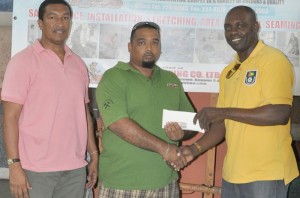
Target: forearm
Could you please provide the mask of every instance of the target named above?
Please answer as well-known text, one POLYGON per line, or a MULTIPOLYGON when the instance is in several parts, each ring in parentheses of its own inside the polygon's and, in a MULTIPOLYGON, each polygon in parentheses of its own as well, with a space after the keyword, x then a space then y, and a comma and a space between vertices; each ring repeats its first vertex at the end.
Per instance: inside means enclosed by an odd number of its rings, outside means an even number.
POLYGON ((220 142, 224 140, 226 132, 225 123, 223 122, 217 122, 212 124, 210 130, 205 132, 203 136, 199 139, 192 145, 191 144, 191 148, 193 151, 194 156, 197 156, 203 153, 220 143, 220 142))
POLYGON ((10 159, 20 158, 19 157, 18 144, 19 136, 18 127, 16 127, 8 123, 7 124, 4 117, 3 133, 4 141, 6 149, 7 158, 10 159))
POLYGON ((184 135, 182 139, 180 140, 184 141, 190 139, 196 135, 198 133, 194 131, 189 131, 185 130, 184 133, 184 135))
POLYGON ((4 101, 3 104, 4 109, 3 114, 3 133, 4 141, 6 149, 7 157, 8 158, 12 159, 19 158, 19 151, 18 147, 19 137, 19 127, 18 125, 19 121, 19 117, 22 107, 9 102, 4 101))
POLYGON ((122 118, 109 126, 109 129, 115 133, 117 135, 129 143, 141 148, 151 151, 156 152, 164 156, 166 150, 168 146, 168 143, 161 139, 153 135, 145 130, 132 120, 128 118, 122 118))
POLYGON ((87 128, 88 132, 87 137, 88 137, 87 142, 87 150, 89 153, 90 154, 97 154, 96 156, 98 156, 98 151, 96 144, 95 137, 94 129, 93 120, 89 111, 88 107, 86 105, 86 110, 87 124, 87 128), (97 150, 97 153, 96 152, 97 150))
POLYGON ((228 119, 248 124, 259 126, 264 126, 283 125, 287 124, 289 120, 291 112, 291 106, 289 105, 277 104, 279 105, 267 105, 251 109, 230 108, 226 108, 222 109, 224 116, 225 119, 228 119))

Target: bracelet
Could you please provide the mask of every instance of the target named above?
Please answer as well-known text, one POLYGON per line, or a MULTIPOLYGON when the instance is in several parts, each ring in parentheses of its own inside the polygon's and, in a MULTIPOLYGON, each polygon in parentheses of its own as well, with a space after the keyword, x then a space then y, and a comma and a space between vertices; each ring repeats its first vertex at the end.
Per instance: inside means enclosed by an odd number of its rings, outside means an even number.
POLYGON ((165 157, 168 155, 170 147, 169 143, 167 143, 167 147, 165 151, 165 157))
POLYGON ((98 154, 98 151, 94 151, 90 153, 88 154, 90 155, 98 154))
POLYGON ((201 153, 202 149, 201 145, 196 142, 194 143, 193 143, 196 147, 199 153, 201 153))

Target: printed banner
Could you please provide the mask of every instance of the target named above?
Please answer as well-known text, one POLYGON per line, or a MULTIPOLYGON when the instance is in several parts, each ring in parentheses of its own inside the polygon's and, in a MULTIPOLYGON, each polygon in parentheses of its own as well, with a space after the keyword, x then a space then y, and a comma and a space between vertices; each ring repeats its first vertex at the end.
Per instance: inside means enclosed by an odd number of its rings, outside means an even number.
MULTIPOLYGON (((257 13, 261 26, 260 37, 267 44, 275 47, 283 51, 292 63, 296 78, 294 95, 300 95, 299 39, 300 35, 300 1, 296 0, 134 0, 69 0, 74 12, 72 30, 67 43, 71 49, 83 58, 89 70, 90 78, 90 87, 96 87, 104 71, 116 64, 118 60, 128 62, 129 55, 127 46, 132 26, 139 21, 153 21, 161 25, 162 49, 162 54, 157 64, 161 67, 175 73, 181 79, 186 92, 209 92, 214 93, 218 92, 218 84, 220 73, 224 67, 233 59, 235 53, 226 42, 223 29, 223 24, 226 13, 234 6, 243 4, 252 7, 257 13)), ((42 0, 16 0, 14 4, 13 39, 12 55, 21 50, 41 36, 37 23, 38 8, 42 0)))

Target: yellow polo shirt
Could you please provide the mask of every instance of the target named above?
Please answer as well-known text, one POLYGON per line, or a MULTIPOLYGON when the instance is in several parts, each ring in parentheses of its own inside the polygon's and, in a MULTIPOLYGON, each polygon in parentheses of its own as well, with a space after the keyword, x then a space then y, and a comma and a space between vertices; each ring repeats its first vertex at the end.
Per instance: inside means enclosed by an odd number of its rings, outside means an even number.
MULTIPOLYGON (((299 175, 298 170, 294 154, 291 146, 290 123, 286 125, 268 126, 256 126, 242 123, 230 120, 225 120, 226 128, 226 133, 227 153, 224 160, 223 173, 223 178, 227 181, 233 183, 245 183, 263 180, 279 180, 284 179, 286 184, 299 175)), ((241 65, 234 75, 229 79, 226 78, 226 74, 237 63, 239 63, 238 57, 222 71, 220 79, 220 92, 217 107, 253 108, 269 104, 292 104, 293 88, 294 77, 291 63, 287 59, 282 52, 266 45, 260 40, 251 54, 241 65)))

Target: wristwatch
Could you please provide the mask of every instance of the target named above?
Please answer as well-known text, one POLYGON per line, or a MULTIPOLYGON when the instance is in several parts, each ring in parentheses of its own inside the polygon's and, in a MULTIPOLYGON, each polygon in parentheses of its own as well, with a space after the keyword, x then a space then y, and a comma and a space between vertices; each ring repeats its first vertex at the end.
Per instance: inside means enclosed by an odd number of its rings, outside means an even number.
POLYGON ((16 158, 18 159, 7 159, 7 164, 10 165, 17 162, 20 162, 20 159, 16 158))

